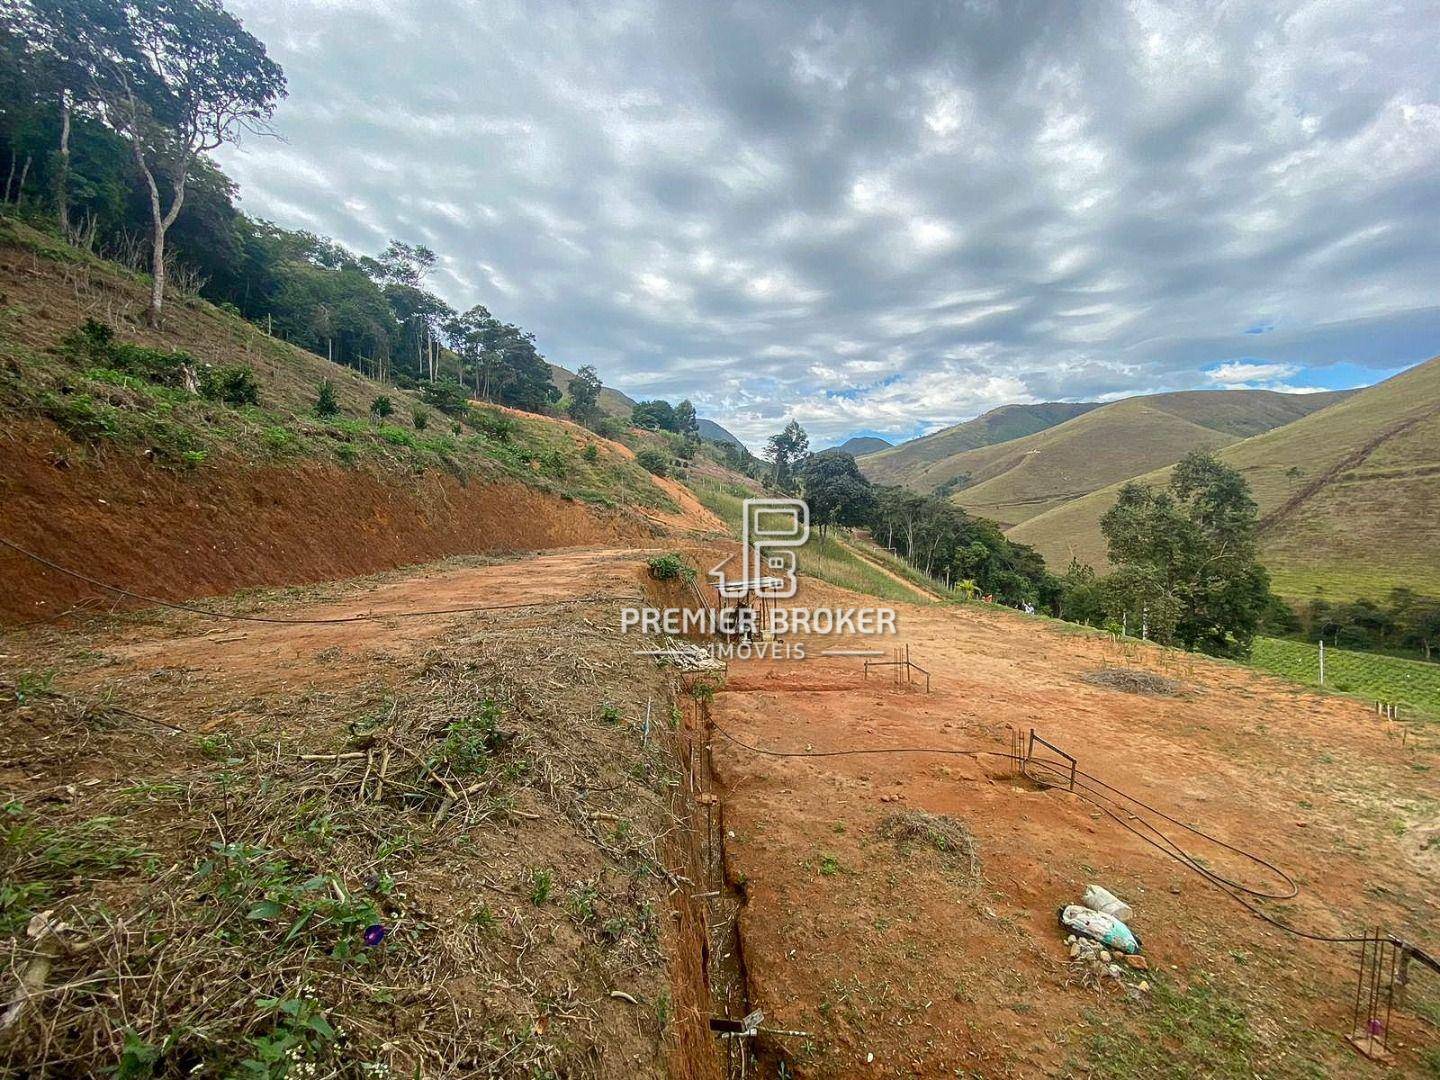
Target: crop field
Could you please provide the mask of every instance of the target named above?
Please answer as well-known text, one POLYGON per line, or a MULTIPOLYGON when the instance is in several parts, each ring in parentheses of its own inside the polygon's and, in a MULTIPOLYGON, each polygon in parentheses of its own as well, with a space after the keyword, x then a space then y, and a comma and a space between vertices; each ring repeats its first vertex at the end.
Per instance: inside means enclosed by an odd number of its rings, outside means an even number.
MULTIPOLYGON (((1402 703, 1431 719, 1440 720, 1440 664, 1326 647, 1326 688, 1367 698, 1402 703)), ((1252 661, 1253 666, 1305 683, 1319 685, 1318 647, 1311 644, 1271 638, 1256 638, 1252 661)))

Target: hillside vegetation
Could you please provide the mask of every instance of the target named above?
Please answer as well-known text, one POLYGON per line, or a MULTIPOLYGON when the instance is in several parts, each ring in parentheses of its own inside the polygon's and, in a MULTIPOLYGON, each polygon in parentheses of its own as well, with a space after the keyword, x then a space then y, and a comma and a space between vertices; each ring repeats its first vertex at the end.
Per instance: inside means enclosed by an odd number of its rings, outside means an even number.
MULTIPOLYGON (((0 444, 0 491, 7 503, 6 538, 129 588, 177 599, 256 585, 303 582, 372 571, 460 552, 514 550, 649 536, 669 526, 719 527, 684 488, 643 468, 634 450, 664 458, 668 443, 662 434, 627 431, 628 447, 560 419, 470 402, 450 384, 402 390, 278 340, 244 320, 193 296, 173 296, 163 332, 143 326, 147 279, 7 218, 0 218, 0 407, 9 437, 0 444), (325 385, 334 411, 316 408, 325 385)), ((6 592, 0 614, 27 619, 94 591, 5 553, 6 592)))
MULTIPOLYGON (((1260 536, 1263 556, 1279 593, 1293 598, 1379 596, 1400 584, 1425 593, 1440 593, 1440 489, 1440 358, 1435 358, 1284 426, 1231 444, 1219 452, 1220 459, 1239 470, 1252 490, 1261 510, 1260 536)), ((1008 535, 1039 550, 1053 566, 1063 567, 1072 556, 1101 568, 1105 563, 1105 546, 1099 530, 1099 519, 1113 502, 1123 480, 1025 521, 1008 535)), ((1136 477, 1143 484, 1165 483, 1169 469, 1159 469, 1136 477)))

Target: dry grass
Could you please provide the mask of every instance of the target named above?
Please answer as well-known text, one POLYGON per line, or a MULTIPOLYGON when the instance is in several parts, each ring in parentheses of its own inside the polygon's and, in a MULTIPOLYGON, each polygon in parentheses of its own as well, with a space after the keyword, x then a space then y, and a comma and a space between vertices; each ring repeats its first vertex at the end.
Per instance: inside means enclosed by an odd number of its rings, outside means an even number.
POLYGON ((962 874, 968 885, 977 886, 981 883, 980 861, 974 837, 964 824, 946 815, 917 810, 904 810, 886 815, 879 824, 879 834, 895 843, 904 854, 918 849, 934 851, 947 867, 962 874))
POLYGON ((66 925, 44 985, 0 1050, 0 1072, 53 1075, 179 1076, 192 1074, 282 1076, 665 1074, 674 1016, 662 943, 674 881, 664 853, 681 826, 670 807, 679 776, 664 724, 642 740, 645 705, 666 716, 671 705, 661 676, 571 614, 471 618, 416 659, 370 664, 375 674, 334 692, 221 700, 180 674, 108 682, 105 691, 81 690, 101 660, 88 642, 53 637, 7 649, 9 664, 53 655, 60 639, 71 656, 56 679, 11 669, 0 696, 0 775, 6 783, 0 868, 0 965, 18 972, 41 952, 24 928, 38 911, 66 925), (384 927, 383 942, 366 942, 373 927, 384 927), (609 996, 619 988, 640 1005, 609 996))
POLYGON ((1108 667, 1082 675, 1083 682, 1129 693, 1153 696, 1174 696, 1180 692, 1181 684, 1175 680, 1141 669, 1118 667, 1108 667))

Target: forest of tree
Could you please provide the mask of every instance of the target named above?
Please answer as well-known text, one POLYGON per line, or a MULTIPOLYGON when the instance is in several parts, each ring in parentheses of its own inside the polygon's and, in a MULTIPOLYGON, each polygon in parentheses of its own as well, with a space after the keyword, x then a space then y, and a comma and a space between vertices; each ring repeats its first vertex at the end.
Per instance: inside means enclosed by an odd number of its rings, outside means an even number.
POLYGON ((560 400, 532 334, 503 320, 478 303, 457 311, 426 286, 440 258, 425 245, 395 240, 376 254, 353 253, 329 238, 250 217, 236 207, 236 186, 207 154, 247 132, 260 138, 285 88, 284 74, 258 41, 215 0, 174 0, 154 5, 115 0, 9 0, 0 7, 0 165, 4 211, 60 234, 72 243, 151 274, 155 286, 148 317, 159 324, 167 290, 196 293, 319 355, 401 385, 447 380, 461 383, 477 396, 523 409, 540 410, 560 400))

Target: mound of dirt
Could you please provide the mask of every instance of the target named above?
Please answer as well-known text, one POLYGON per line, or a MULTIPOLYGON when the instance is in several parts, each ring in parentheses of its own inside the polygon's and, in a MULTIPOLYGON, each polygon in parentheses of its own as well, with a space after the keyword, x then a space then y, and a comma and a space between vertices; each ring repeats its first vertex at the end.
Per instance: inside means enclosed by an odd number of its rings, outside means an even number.
POLYGON ((1085 673, 1081 678, 1088 683, 1124 692, 1154 696, 1175 696, 1181 691, 1181 684, 1175 680, 1141 669, 1108 667, 1096 671, 1085 673))

